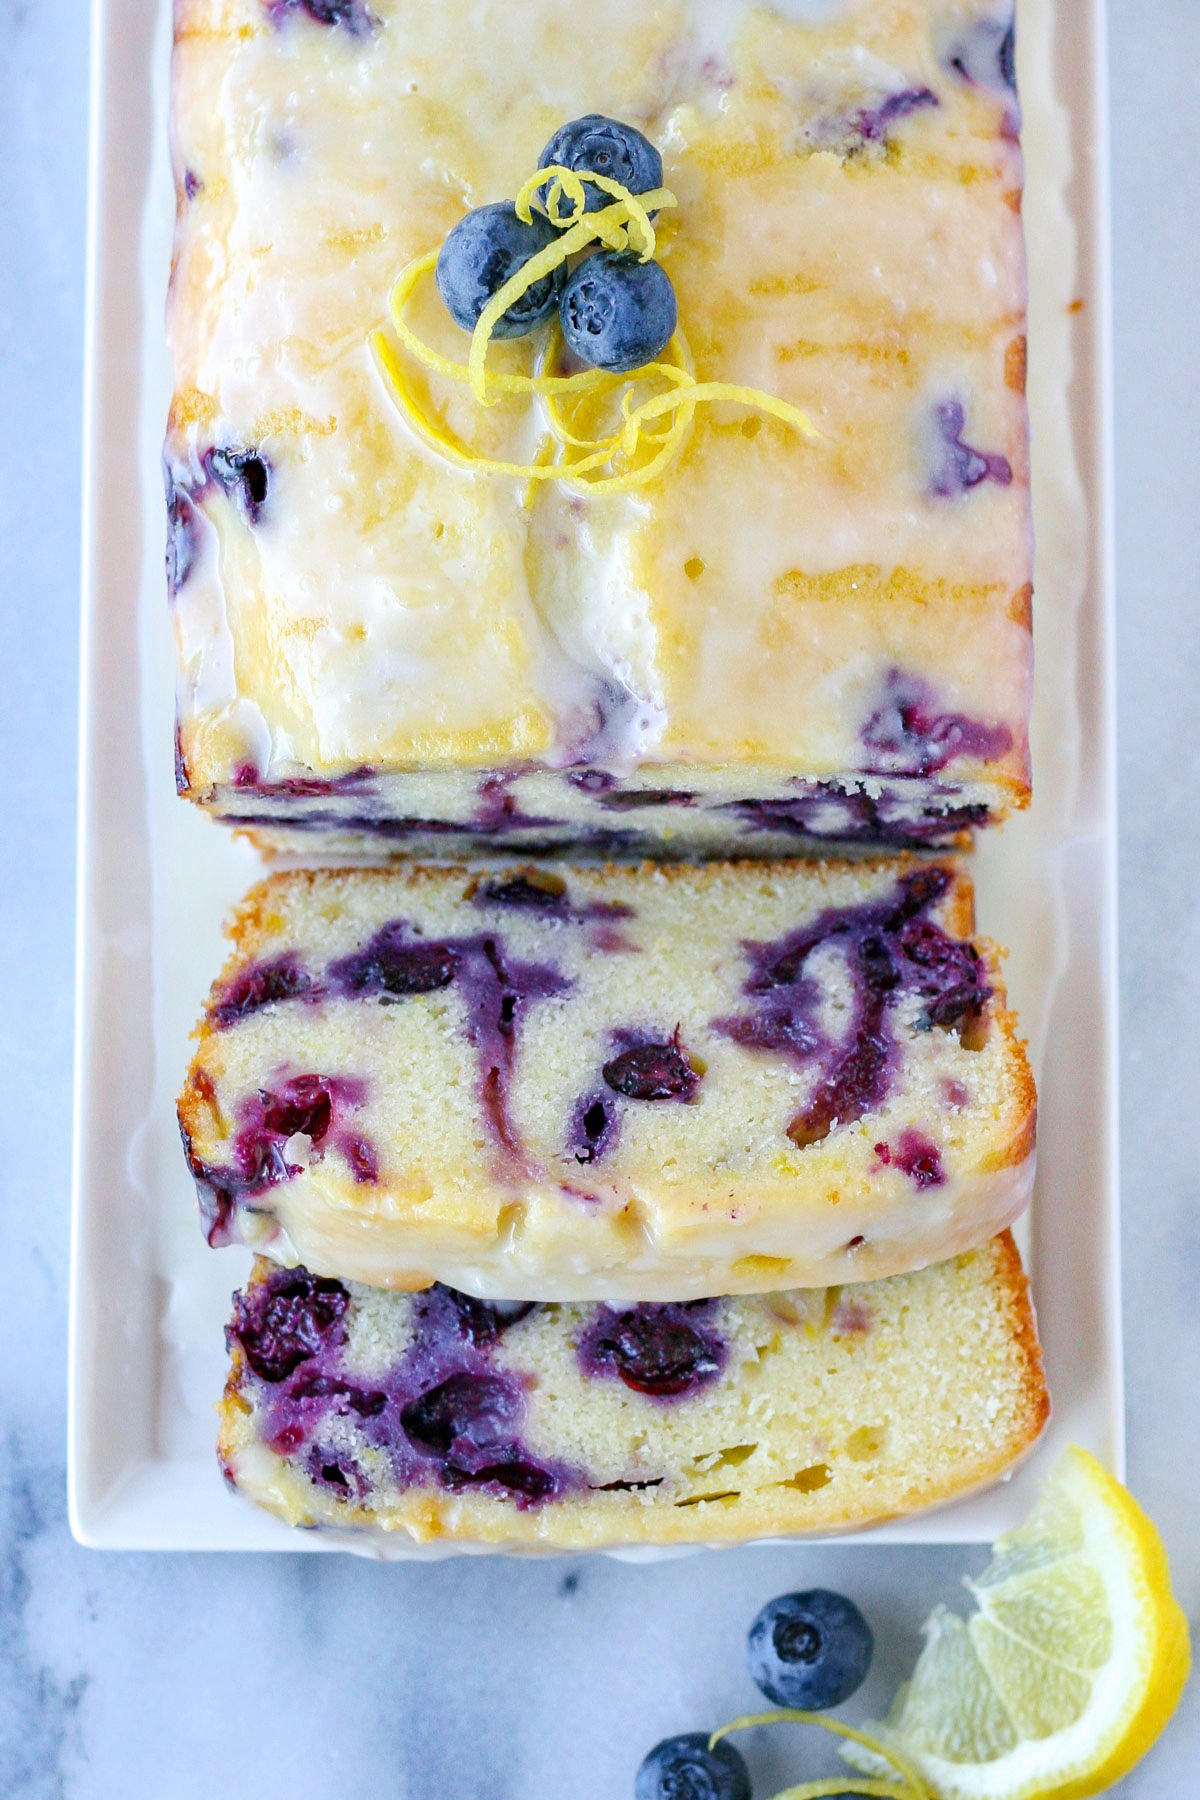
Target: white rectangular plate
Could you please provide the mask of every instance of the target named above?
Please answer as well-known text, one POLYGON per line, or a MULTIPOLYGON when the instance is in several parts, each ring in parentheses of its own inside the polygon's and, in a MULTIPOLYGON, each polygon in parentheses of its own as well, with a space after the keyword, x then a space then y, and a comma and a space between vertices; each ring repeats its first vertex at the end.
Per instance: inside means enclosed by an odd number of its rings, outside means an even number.
MULTIPOLYGON (((170 388, 161 321, 174 211, 165 123, 170 0, 95 0, 85 421, 76 1087, 69 1445, 71 1526, 80 1542, 113 1549, 344 1549, 330 1534, 295 1534, 226 1493, 213 1455, 214 1405, 224 1380, 223 1321, 247 1257, 204 1247, 174 1122, 174 1096, 188 1058, 188 1034, 222 955, 221 918, 259 872, 255 854, 174 797, 172 757, 174 671, 163 576, 164 525, 159 453, 170 388)), ((983 845, 976 858, 981 927, 1011 945, 1010 988, 1030 1039, 1041 1090, 1039 1197, 1025 1235, 1056 1412, 1046 1443, 1014 1481, 972 1501, 864 1535, 869 1543, 987 1541, 1018 1520, 1054 1448, 1075 1440, 1123 1471, 1116 1192, 1115 845, 1106 176, 1102 0, 1021 0, 1020 69, 1025 119, 1031 283, 1030 366, 1037 536, 1035 806, 983 845)))

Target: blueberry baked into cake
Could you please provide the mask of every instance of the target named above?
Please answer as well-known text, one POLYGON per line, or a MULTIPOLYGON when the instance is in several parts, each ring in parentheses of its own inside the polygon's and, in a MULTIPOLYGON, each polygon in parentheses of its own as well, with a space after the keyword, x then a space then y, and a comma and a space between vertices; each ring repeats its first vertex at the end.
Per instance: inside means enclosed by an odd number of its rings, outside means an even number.
POLYGON ((712 1542, 854 1528, 948 1500, 995 1479, 1036 1442, 1048 1412, 1041 1357, 1020 1260, 1009 1236, 931 1269, 882 1282, 671 1305, 485 1303, 439 1285, 417 1295, 392 1294, 258 1261, 248 1288, 236 1296, 227 1334, 232 1363, 221 1412, 220 1457, 230 1483, 292 1524, 334 1526, 436 1539, 560 1548, 712 1542))
POLYGON ((874 1278, 920 1267, 985 1242, 1022 1212, 1032 1187, 1035 1103, 1028 1065, 1007 1010, 995 949, 972 941, 971 884, 957 865, 911 861, 830 863, 785 863, 499 868, 397 866, 279 873, 250 893, 231 926, 237 949, 211 994, 179 1115, 211 1242, 239 1241, 318 1273, 411 1290, 438 1280, 483 1297, 668 1301, 874 1278))
POLYGON ((169 318, 175 383, 166 446, 170 586, 179 664, 177 774, 181 792, 270 847, 442 855, 490 844, 528 854, 578 844, 609 855, 775 855, 814 845, 944 846, 1027 802, 1031 587, 1020 156, 1009 0, 591 0, 585 26, 562 0, 459 6, 416 0, 175 0, 173 139, 178 215, 169 318))

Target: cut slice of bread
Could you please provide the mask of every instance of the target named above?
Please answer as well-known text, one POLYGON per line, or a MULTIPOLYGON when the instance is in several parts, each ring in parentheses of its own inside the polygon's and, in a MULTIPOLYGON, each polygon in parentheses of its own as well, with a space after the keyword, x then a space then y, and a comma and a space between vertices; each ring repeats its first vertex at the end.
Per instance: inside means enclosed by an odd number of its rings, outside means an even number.
POLYGON ((220 1458, 232 1486, 288 1522, 495 1547, 556 1549, 711 1543, 851 1530, 949 1501, 1005 1475, 1040 1436, 1050 1409, 1027 1282, 1012 1238, 1005 1233, 983 1248, 920 1272, 875 1283, 665 1306, 489 1305, 439 1287, 421 1295, 388 1294, 258 1262, 228 1332, 233 1361, 221 1409, 220 1458))
POLYGON ((960 865, 897 861, 480 870, 408 867, 282 873, 254 889, 232 922, 237 951, 213 990, 178 1111, 212 1242, 239 1238, 274 1259, 381 1286, 413 1290, 439 1279, 467 1292, 533 1299, 679 1299, 877 1278, 923 1266, 988 1241, 1025 1207, 1033 1175, 1035 1092, 992 948, 971 943, 972 889, 960 865))

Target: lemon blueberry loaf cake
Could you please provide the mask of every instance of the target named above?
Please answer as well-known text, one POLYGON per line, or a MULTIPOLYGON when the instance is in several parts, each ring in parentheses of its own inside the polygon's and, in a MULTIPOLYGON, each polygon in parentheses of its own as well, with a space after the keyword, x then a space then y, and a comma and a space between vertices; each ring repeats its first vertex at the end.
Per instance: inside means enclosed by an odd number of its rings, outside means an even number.
POLYGON ((1036 1440, 1049 1413, 1040 1348, 1020 1258, 1007 1234, 978 1250, 926 1270, 876 1283, 666 1305, 489 1303, 437 1286, 419 1295, 389 1294, 259 1262, 227 1328, 232 1364, 221 1412, 219 1455, 232 1486, 293 1524, 336 1526, 508 1546, 563 1548, 721 1541, 851 1529, 947 1501, 1002 1476, 1036 1440))
POLYGON ((280 873, 253 889, 231 922, 236 951, 212 991, 178 1112, 211 1243, 237 1240, 320 1274, 413 1290, 440 1280, 467 1292, 517 1299, 676 1300, 868 1279, 919 1267, 983 1243, 1021 1213, 1032 1185, 1035 1103, 1030 1072, 1005 1000, 995 949, 972 941, 972 890, 961 867, 906 859, 830 862, 474 869, 405 865, 280 873))
POLYGON ((182 792, 271 845, 455 854, 483 840, 531 854, 571 842, 614 854, 777 854, 815 843, 945 844, 1027 800, 1030 562, 1021 183, 1010 0, 591 0, 586 27, 558 0, 460 7, 417 0, 175 0, 173 143, 179 206, 169 319, 175 381, 166 446, 170 586, 179 658, 177 773, 182 792), (567 241, 595 254, 522 276, 533 255, 565 256, 567 241))

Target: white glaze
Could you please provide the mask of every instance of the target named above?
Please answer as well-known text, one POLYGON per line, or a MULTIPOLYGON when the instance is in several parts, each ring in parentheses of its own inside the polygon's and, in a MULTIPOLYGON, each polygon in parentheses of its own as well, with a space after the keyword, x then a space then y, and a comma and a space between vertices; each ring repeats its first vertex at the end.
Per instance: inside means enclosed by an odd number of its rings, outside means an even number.
MULTIPOLYGON (((1003 99, 952 81, 934 54, 932 0, 882 33, 869 8, 838 0, 764 8, 739 0, 647 9, 630 0, 595 0, 584 52, 555 0, 449 9, 380 0, 381 31, 361 38, 296 17, 264 30, 259 0, 236 0, 256 32, 215 50, 183 35, 177 51, 176 161, 205 184, 181 210, 172 317, 177 396, 168 457, 193 479, 209 446, 261 444, 272 468, 270 500, 253 528, 214 483, 198 499, 220 532, 220 560, 206 551, 177 601, 184 750, 199 789, 239 768, 468 767, 588 755, 622 769, 659 757, 701 765, 769 761, 811 774, 841 773, 862 761, 858 733, 889 666, 898 661, 926 679, 947 708, 1010 725, 1014 743, 1003 772, 1024 779, 1029 635, 1011 607, 1029 575, 1024 403, 1002 383, 1005 349, 1021 327, 1024 282, 1019 223, 1001 197, 1020 186, 1020 153, 1001 134, 1003 99), (641 123, 663 144, 681 211, 662 241, 701 374, 767 388, 813 410, 824 437, 813 449, 772 423, 743 439, 735 410, 700 413, 683 459, 639 498, 569 503, 569 495, 450 467, 421 446, 386 393, 366 346, 399 268, 438 241, 464 208, 514 191, 555 121, 598 104, 641 123), (963 387, 974 441, 1005 452, 1016 470, 1011 488, 987 484, 952 502, 928 500, 921 430, 929 395, 963 387), (882 146, 854 168, 806 144, 806 125, 914 84, 933 84, 942 103, 905 118, 887 167, 882 146), (597 679, 637 696, 615 727, 588 739, 597 679), (853 576, 864 565, 909 585, 873 602, 853 576)), ((460 434, 497 455, 532 458, 542 436, 539 404, 508 403, 486 414, 441 384, 435 396, 460 434)), ((467 345, 432 298, 417 306, 417 327, 460 357, 467 345)), ((226 16, 212 0, 179 0, 184 31, 226 16)))

